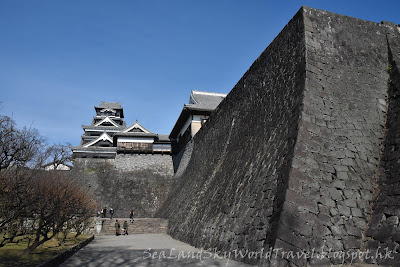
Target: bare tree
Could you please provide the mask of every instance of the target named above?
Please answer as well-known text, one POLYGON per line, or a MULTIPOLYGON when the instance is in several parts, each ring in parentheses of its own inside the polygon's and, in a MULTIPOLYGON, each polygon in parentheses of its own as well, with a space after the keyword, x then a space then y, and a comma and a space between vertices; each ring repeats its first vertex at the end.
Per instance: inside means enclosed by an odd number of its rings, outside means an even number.
POLYGON ((33 160, 44 143, 44 138, 40 136, 37 130, 35 129, 25 127, 21 130, 16 128, 16 125, 14 120, 7 116, 0 116, 0 171, 7 168, 12 167, 20 167, 25 166, 32 160, 33 160))
POLYGON ((25 252, 29 253, 42 244, 56 236, 60 232, 78 218, 89 220, 94 205, 90 197, 76 184, 69 178, 67 173, 56 171, 49 172, 42 172, 39 178, 36 179, 34 186, 34 192, 35 196, 39 196, 39 200, 33 208, 34 222, 32 232, 33 237, 25 252))
POLYGON ((48 167, 53 170, 58 170, 59 166, 66 165, 71 165, 72 155, 70 148, 69 149, 70 145, 68 143, 64 145, 60 144, 52 145, 46 148, 41 155, 41 167, 43 168, 47 166, 48 167))
POLYGON ((30 170, 25 168, 11 168, 13 169, 2 170, 0 174, 0 232, 2 235, 0 246, 1 247, 8 243, 17 242, 15 238, 26 235, 29 229, 28 224, 32 217, 32 208, 38 200, 38 196, 34 194, 31 186, 34 173, 30 170))
POLYGON ((94 206, 90 196, 75 183, 69 173, 56 171, 44 171, 40 169, 46 161, 51 163, 56 170, 58 165, 67 163, 70 158, 70 153, 67 145, 54 145, 46 148, 44 138, 40 136, 37 130, 28 128, 17 129, 14 120, 6 116, 0 116, 0 232, 1 236, 0 247, 12 242, 18 242, 18 237, 24 236, 29 242, 24 253, 29 253, 42 244, 52 238, 64 229, 70 229, 74 227, 77 231, 77 236, 82 231, 81 227, 88 223, 94 206))
POLYGON ((0 232, 2 236, 0 247, 7 243, 13 242, 17 237, 25 234, 25 229, 26 221, 29 217, 30 208, 36 197, 30 194, 31 190, 28 186, 34 173, 25 167, 29 165, 37 165, 33 162, 44 144, 44 138, 40 136, 37 130, 25 127, 21 129, 16 128, 15 121, 7 116, 0 116, 0 232))

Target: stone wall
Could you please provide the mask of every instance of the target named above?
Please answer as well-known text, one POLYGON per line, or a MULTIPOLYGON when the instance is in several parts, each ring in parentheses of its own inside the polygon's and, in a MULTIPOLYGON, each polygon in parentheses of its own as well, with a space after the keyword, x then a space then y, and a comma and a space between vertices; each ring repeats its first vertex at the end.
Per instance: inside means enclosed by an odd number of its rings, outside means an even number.
MULTIPOLYGON (((188 165, 179 166, 171 193, 157 214, 169 218, 169 231, 172 236, 196 246, 230 252, 241 249, 256 252, 272 248, 295 252, 315 251, 315 256, 321 256, 323 251, 342 252, 349 253, 381 245, 392 248, 398 248, 399 203, 399 157, 398 88, 399 75, 395 57, 399 56, 398 48, 399 28, 352 18, 310 8, 303 7, 254 63, 193 139, 192 147, 183 153, 180 162, 188 165), (390 78, 388 73, 389 57, 391 61, 390 78), (372 214, 370 207, 375 203, 372 214)), ((291 257, 264 259, 259 254, 255 257, 235 258, 249 263, 270 266, 328 266, 333 263, 342 263, 344 259, 335 257, 310 259, 291 257)))
MULTIPOLYGON (((295 251, 316 249, 316 252, 329 251, 354 251, 361 248, 362 233, 365 229, 370 211, 369 207, 374 191, 381 144, 384 136, 385 113, 386 107, 388 52, 385 33, 385 26, 379 24, 308 8, 304 8, 304 14, 306 49, 306 78, 303 107, 288 189, 281 217, 275 246, 295 251)), ((311 260, 315 264, 329 265, 332 261, 340 265, 342 259, 324 259, 311 260)), ((300 266, 305 265, 306 261, 293 259, 292 262, 300 266)))
MULTIPOLYGON (((376 198, 372 209, 373 213, 368 225, 368 229, 365 234, 366 236, 365 249, 370 249, 374 255, 377 251, 383 255, 386 254, 385 249, 387 248, 391 251, 400 252, 399 246, 400 242, 400 229, 399 225, 400 211, 400 124, 399 116, 400 112, 400 29, 396 25, 388 24, 387 34, 389 49, 389 62, 387 69, 389 74, 388 109, 386 124, 386 136, 382 153, 378 179, 378 187, 376 191, 376 198)), ((393 258, 379 259, 377 263, 384 264, 400 263, 400 254, 392 254, 393 258)))
POLYGON ((174 168, 174 172, 176 176, 180 176, 181 174, 186 168, 190 160, 193 149, 193 139, 191 139, 178 154, 173 154, 172 156, 174 168), (179 168, 179 173, 178 171, 179 168))
POLYGON ((117 154, 115 161, 115 166, 116 170, 122 171, 127 172, 125 171, 144 170, 150 170, 155 174, 160 175, 173 176, 172 160, 171 155, 163 154, 117 154))
MULTIPOLYGON (((169 233, 174 237, 198 247, 211 248, 226 251, 237 249, 245 249, 256 250, 262 247, 273 246, 274 237, 287 183, 296 138, 305 80, 305 60, 304 23, 300 11, 256 61, 223 101, 205 124, 195 136, 191 145, 194 149, 188 149, 183 156, 169 197, 158 214, 169 218, 169 233), (181 164, 188 163, 186 168, 181 164)), ((254 259, 247 262, 258 263, 254 259)))
POLYGON ((173 178, 173 167, 171 155, 151 154, 118 154, 115 160, 89 159, 75 159, 74 165, 75 167, 71 174, 92 194, 98 205, 98 208, 107 207, 108 211, 111 206, 115 211, 114 217, 129 217, 129 210, 134 209, 136 217, 153 217, 155 212, 160 206, 165 199, 170 189, 173 178))

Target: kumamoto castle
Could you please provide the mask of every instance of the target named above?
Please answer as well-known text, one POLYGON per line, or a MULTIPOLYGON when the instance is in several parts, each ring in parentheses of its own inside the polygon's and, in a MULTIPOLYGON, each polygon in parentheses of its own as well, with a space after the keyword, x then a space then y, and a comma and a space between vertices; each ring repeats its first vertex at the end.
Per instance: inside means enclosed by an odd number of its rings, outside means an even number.
MULTIPOLYGON (((74 159, 74 167, 71 171, 95 198, 101 207, 114 207, 116 217, 128 217, 130 209, 134 208, 136 217, 156 221, 160 232, 167 232, 174 238, 199 248, 216 248, 221 251, 247 250, 256 251, 275 249, 321 255, 326 252, 368 252, 372 255, 385 255, 385 251, 391 251, 390 257, 373 257, 354 260, 386 266, 400 266, 400 26, 390 22, 375 23, 302 6, 299 11, 252 65, 228 95, 201 91, 192 91, 169 135, 151 132, 137 121, 131 125, 126 125, 122 103, 101 102, 93 109, 93 120, 82 126, 83 134, 79 145, 71 147, 74 159)), ((256 257, 237 259, 257 266, 328 266, 342 262, 334 257, 292 257, 267 259, 260 254, 256 257)))

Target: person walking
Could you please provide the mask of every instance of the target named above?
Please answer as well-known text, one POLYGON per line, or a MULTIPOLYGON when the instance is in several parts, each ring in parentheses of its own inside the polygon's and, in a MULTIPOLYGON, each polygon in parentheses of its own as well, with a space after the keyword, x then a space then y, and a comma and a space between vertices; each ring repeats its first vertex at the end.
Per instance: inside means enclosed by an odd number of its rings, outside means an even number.
POLYGON ((133 208, 130 212, 129 217, 130 217, 130 221, 131 223, 135 220, 133 219, 134 217, 134 212, 133 208))
POLYGON ((107 209, 108 208, 104 207, 103 212, 103 218, 106 218, 106 215, 107 209))
POLYGON ((128 235, 128 225, 127 221, 124 221, 123 225, 124 235, 128 235))
POLYGON ((114 212, 113 208, 110 208, 110 217, 112 220, 114 212))
POLYGON ((118 220, 116 220, 115 225, 116 232, 116 236, 120 235, 120 228, 121 228, 120 224, 118 220))

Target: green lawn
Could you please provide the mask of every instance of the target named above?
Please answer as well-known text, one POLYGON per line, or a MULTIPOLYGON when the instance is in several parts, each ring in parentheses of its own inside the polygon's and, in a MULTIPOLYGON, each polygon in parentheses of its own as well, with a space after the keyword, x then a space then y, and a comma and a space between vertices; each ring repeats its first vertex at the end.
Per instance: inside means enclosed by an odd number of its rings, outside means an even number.
POLYGON ((46 261, 68 249, 72 247, 78 243, 90 237, 90 235, 80 235, 77 239, 73 238, 74 234, 71 234, 72 237, 68 236, 65 243, 60 247, 56 238, 44 243, 44 244, 36 249, 30 254, 23 254, 22 251, 27 247, 27 241, 22 241, 17 244, 8 244, 1 248, 0 249, 0 267, 23 266, 35 266, 46 261))

